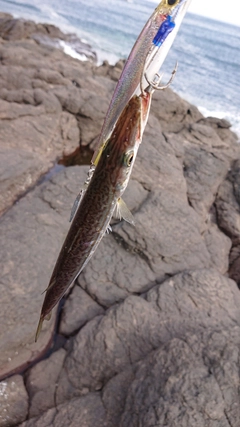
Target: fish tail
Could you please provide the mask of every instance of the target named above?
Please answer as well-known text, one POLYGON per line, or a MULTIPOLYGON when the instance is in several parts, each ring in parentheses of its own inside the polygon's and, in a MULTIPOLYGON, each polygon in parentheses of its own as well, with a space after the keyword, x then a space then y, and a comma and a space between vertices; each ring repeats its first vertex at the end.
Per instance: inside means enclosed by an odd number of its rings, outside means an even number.
POLYGON ((42 328, 43 320, 44 322, 44 317, 41 316, 37 327, 35 338, 35 342, 37 342, 39 336, 42 328))
POLYGON ((41 315, 40 318, 37 328, 35 338, 35 342, 37 342, 39 336, 42 329, 42 325, 44 320, 50 320, 51 316, 51 312, 46 316, 41 315))

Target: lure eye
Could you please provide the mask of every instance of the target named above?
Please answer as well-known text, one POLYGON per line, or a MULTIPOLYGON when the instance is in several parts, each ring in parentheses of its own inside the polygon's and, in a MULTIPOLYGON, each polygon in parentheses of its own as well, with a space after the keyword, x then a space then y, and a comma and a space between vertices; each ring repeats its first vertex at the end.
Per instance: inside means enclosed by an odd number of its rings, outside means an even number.
POLYGON ((130 153, 126 153, 125 157, 124 162, 127 167, 130 167, 134 157, 134 153, 132 152, 128 152, 130 153))
POLYGON ((168 0, 167 2, 169 6, 175 5, 178 1, 179 0, 168 0))

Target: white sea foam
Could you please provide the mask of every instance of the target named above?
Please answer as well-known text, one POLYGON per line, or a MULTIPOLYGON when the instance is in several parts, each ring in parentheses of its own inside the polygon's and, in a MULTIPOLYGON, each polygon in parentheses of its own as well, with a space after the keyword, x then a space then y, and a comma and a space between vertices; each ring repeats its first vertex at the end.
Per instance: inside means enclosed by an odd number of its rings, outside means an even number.
POLYGON ((73 49, 70 44, 64 41, 60 40, 59 43, 60 46, 66 54, 72 57, 81 61, 87 61, 88 59, 86 55, 84 54, 80 54, 73 49))
MULTIPOLYGON (((58 42, 59 47, 62 48, 65 53, 70 56, 81 61, 87 61, 88 59, 86 55, 84 53, 80 54, 68 43, 64 41, 60 40, 58 42)), ((98 67, 100 65, 106 60, 110 63, 108 64, 114 65, 119 59, 119 57, 115 54, 96 49, 95 49, 97 56, 97 63, 98 67)), ((84 41, 83 39, 80 40, 84 41)))

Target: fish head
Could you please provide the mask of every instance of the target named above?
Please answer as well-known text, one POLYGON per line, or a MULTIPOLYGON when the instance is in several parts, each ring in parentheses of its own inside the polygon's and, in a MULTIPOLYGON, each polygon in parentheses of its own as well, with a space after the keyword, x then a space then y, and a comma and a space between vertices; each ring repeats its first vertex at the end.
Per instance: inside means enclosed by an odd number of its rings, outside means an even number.
POLYGON ((133 96, 123 110, 116 124, 112 133, 104 147, 97 166, 107 173, 112 185, 119 194, 120 197, 127 185, 142 137, 143 132, 147 119, 151 98, 151 94, 147 94, 143 96, 133 96))

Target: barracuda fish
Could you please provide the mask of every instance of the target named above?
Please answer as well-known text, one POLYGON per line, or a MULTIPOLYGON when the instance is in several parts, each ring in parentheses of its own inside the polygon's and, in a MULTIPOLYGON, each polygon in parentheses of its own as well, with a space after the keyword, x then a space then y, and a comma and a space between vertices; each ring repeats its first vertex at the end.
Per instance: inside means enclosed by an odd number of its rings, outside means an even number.
POLYGON ((191 0, 162 0, 146 24, 136 42, 126 63, 119 81, 117 85, 103 125, 98 143, 98 147, 93 157, 87 180, 73 207, 70 220, 73 220, 55 266, 45 295, 35 339, 37 341, 44 319, 49 319, 53 308, 60 300, 91 258, 104 235, 108 229, 113 212, 117 208, 120 217, 134 225, 133 217, 121 197, 127 186, 138 149, 148 117, 153 90, 165 88, 171 82, 175 69, 167 85, 161 87, 158 72, 171 46, 189 4, 191 0))
POLYGON ((156 8, 144 27, 137 40, 127 60, 115 90, 101 131, 96 149, 91 162, 96 165, 101 154, 102 149, 123 109, 134 94, 140 95, 154 80, 155 76, 159 71, 169 51, 191 1, 192 0, 162 0, 156 8))
POLYGON ((41 330, 43 319, 49 319, 52 310, 89 261, 107 230, 114 211, 117 206, 120 216, 132 224, 134 223, 133 217, 121 197, 127 186, 148 117, 152 94, 151 86, 143 95, 133 96, 121 114, 111 135, 104 147, 95 170, 75 214, 70 228, 58 258, 47 289, 36 334, 36 341, 41 330))

